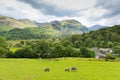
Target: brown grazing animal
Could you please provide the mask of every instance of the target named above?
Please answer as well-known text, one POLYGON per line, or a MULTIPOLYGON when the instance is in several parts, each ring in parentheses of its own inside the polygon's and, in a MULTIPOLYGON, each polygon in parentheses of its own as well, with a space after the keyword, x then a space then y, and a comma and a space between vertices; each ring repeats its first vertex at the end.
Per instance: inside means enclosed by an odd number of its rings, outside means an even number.
POLYGON ((71 70, 72 71, 76 71, 78 69, 76 67, 72 67, 71 70))
POLYGON ((49 72, 50 70, 50 68, 46 68, 45 67, 44 72, 49 72))
POLYGON ((69 72, 71 70, 68 68, 64 68, 66 69, 64 70, 69 72))

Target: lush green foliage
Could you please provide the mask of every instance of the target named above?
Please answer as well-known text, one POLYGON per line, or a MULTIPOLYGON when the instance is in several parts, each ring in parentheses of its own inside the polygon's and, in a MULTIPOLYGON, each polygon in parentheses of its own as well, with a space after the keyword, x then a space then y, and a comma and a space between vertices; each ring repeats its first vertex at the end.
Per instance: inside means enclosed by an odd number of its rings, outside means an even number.
POLYGON ((95 57, 95 52, 85 47, 81 47, 83 48, 80 48, 81 54, 82 52, 82 57, 88 58, 93 57, 95 57))
POLYGON ((112 53, 117 55, 120 56, 120 46, 114 46, 113 48, 113 52, 112 53))
POLYGON ((110 59, 115 60, 115 56, 111 55, 113 54, 108 53, 106 56, 106 59, 110 59))
POLYGON ((7 44, 4 38, 0 37, 0 59, 2 57, 6 57, 8 52, 7 44))
POLYGON ((19 58, 34 58, 35 55, 31 47, 27 46, 27 47, 20 49, 15 52, 14 57, 19 58))
MULTIPOLYGON (((11 51, 9 54, 11 58, 11 54, 14 57, 18 57, 22 58, 23 57, 32 58, 39 57, 46 58, 63 57, 87 57, 85 58, 94 57, 95 55, 95 53, 90 49, 94 47, 105 48, 112 48, 113 50, 113 54, 115 54, 119 55, 119 51, 120 39, 119 34, 120 36, 119 30, 120 26, 118 25, 115 26, 110 28, 102 29, 97 31, 93 31, 89 33, 85 33, 81 35, 73 35, 69 37, 63 38, 65 39, 60 39, 52 38, 40 40, 28 40, 16 42, 16 45, 14 41, 14 43, 13 47, 18 47, 21 49, 16 51, 15 51, 14 55, 11 51)), ((12 46, 9 42, 9 47, 12 46)), ((4 50, 2 47, 1 49, 4 51, 4 50)), ((26 31, 24 32, 28 32, 28 33, 30 32, 26 31)), ((22 37, 24 37, 23 35, 22 37)), ((44 35, 43 37, 45 37, 44 35)), ((8 55, 7 57, 9 57, 8 55)), ((19 34, 19 31, 18 32, 19 34)))
POLYGON ((35 58, 40 57, 45 58, 49 58, 64 57, 82 57, 80 51, 77 49, 70 46, 68 46, 66 47, 59 43, 57 43, 45 40, 41 40, 37 41, 33 41, 31 42, 30 40, 29 44, 26 44, 28 45, 20 49, 16 50, 14 54, 12 52, 13 56, 13 57, 26 58, 24 57, 31 58, 35 58))
POLYGON ((72 35, 72 36, 65 39, 64 40, 65 43, 63 44, 68 44, 73 46, 74 47, 79 48, 83 46, 88 47, 98 47, 102 48, 100 47, 105 48, 112 48, 114 46, 119 46, 120 44, 120 25, 115 25, 115 26, 108 28, 103 29, 96 31, 92 31, 88 33, 85 33, 81 35, 72 35))
POLYGON ((114 27, 103 29, 97 31, 93 31, 89 33, 85 33, 81 35, 73 35, 69 37, 62 39, 54 39, 56 38, 50 39, 36 40, 24 41, 20 41, 20 43, 16 43, 20 45, 20 46, 17 47, 23 47, 23 48, 15 52, 14 57, 17 57, 18 56, 22 58, 23 57, 30 57, 30 58, 33 57, 33 58, 36 57, 48 58, 63 57, 84 57, 88 58, 91 57, 95 57, 95 52, 90 49, 91 48, 95 47, 104 48, 113 48, 113 54, 119 54, 120 50, 119 52, 119 47, 118 47, 120 43, 119 38, 119 28, 120 26, 114 26, 114 27), (115 39, 107 38, 110 36, 106 34, 113 34, 109 37, 113 37, 115 39), (26 46, 29 46, 29 49, 26 50, 26 46), (31 52, 33 54, 31 57, 31 52), (118 36, 117 38, 114 36, 118 36), (102 34, 105 33, 104 35, 102 34), (23 56, 20 56, 21 55, 23 56), (28 55, 30 56, 27 56, 28 55))

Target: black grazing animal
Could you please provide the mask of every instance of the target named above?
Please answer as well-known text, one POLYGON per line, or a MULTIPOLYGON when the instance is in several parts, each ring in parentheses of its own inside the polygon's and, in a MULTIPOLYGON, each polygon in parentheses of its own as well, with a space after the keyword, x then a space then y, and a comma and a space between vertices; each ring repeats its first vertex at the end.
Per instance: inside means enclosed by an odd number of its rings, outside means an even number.
POLYGON ((68 68, 64 68, 66 69, 64 70, 69 72, 71 70, 68 68))
POLYGON ((50 68, 46 68, 45 67, 44 72, 49 72, 50 70, 50 68))
POLYGON ((76 71, 78 69, 76 67, 72 67, 71 70, 72 71, 76 71))

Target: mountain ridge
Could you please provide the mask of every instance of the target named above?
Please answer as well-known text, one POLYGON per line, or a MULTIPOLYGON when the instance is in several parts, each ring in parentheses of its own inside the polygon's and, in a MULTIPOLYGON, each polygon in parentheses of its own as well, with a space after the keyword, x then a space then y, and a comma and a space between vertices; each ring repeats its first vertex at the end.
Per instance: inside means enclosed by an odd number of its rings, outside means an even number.
POLYGON ((109 26, 105 26, 97 24, 95 25, 94 25, 90 27, 88 27, 89 32, 90 31, 93 31, 101 29, 111 27, 109 26))
POLYGON ((6 34, 7 39, 12 39, 12 37, 17 37, 13 39, 22 39, 18 36, 22 37, 23 40, 24 38, 27 39, 26 35, 29 36, 27 35, 32 36, 28 39, 36 38, 47 37, 63 37, 68 36, 74 34, 81 34, 85 32, 88 32, 88 28, 76 20, 72 19, 68 19, 60 21, 55 20, 55 21, 48 22, 44 23, 39 23, 32 21, 31 21, 28 19, 20 19, 18 20, 13 18, 5 17, 0 17, 0 29, 1 34, 5 36, 6 34), (21 35, 21 33, 23 34, 25 35, 21 35), (1 25, 5 25, 3 26, 1 26, 1 25), (19 29, 16 29, 17 28, 19 29))

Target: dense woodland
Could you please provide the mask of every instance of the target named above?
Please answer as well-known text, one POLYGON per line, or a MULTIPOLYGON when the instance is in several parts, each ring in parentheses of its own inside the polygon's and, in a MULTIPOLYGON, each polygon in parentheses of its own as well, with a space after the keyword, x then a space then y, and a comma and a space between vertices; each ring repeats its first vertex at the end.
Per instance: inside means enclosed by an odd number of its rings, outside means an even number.
MULTIPOLYGON (((113 50, 113 54, 117 54, 120 55, 120 25, 116 25, 114 26, 109 28, 101 29, 96 31, 92 31, 88 33, 84 33, 80 35, 81 34, 77 35, 77 34, 64 38, 56 38, 51 37, 47 39, 46 38, 36 39, 33 38, 32 40, 20 40, 18 44, 17 42, 14 46, 12 43, 8 43, 5 38, 1 37, 0 38, 0 57, 15 58, 48 58, 65 57, 82 57, 86 58, 95 57, 95 52, 90 49, 94 47, 103 48, 111 48, 113 50), (13 47, 19 47, 21 48, 14 52, 9 51, 11 50, 9 49, 13 47)), ((28 37, 30 36, 28 35, 27 35, 28 37)), ((25 35, 24 33, 23 35, 25 35)))

